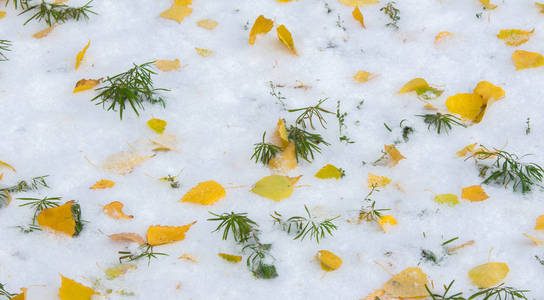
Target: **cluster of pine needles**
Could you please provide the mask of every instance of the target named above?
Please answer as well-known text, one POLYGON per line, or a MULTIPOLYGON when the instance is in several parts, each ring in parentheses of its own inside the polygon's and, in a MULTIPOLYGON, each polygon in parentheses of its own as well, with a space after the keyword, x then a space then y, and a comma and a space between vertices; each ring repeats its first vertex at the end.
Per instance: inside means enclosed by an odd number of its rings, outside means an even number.
POLYGON ((6 55, 5 54, 6 51, 11 51, 10 46, 11 48, 11 42, 8 40, 0 40, 0 61, 7 61, 8 59, 6 55))
POLYGON ((462 296, 463 292, 455 292, 451 291, 453 285, 455 281, 453 280, 447 285, 443 285, 444 292, 440 294, 436 294, 432 292, 426 284, 425 287, 429 296, 433 300, 501 300, 511 300, 522 299, 527 300, 525 293, 530 292, 527 290, 521 290, 506 286, 503 284, 493 287, 481 290, 473 294, 467 298, 462 296))
POLYGON ((424 123, 428 124, 428 130, 431 130, 431 126, 439 134, 442 132, 448 134, 451 129, 455 126, 467 127, 462 123, 460 118, 454 115, 450 114, 443 114, 438 112, 435 114, 415 115, 424 119, 424 123))
POLYGON ((91 10, 92 6, 90 5, 92 0, 80 7, 72 7, 65 4, 48 3, 42 0, 41 4, 29 5, 28 1, 21 1, 20 6, 25 10, 19 14, 34 13, 23 25, 25 25, 33 20, 35 20, 39 22, 43 20, 48 26, 64 23, 69 20, 79 21, 80 19, 89 20, 89 14, 97 14, 91 10))
POLYGON ((308 236, 310 240, 316 240, 317 243, 327 235, 333 236, 333 231, 339 228, 332 222, 341 216, 338 216, 320 221, 315 220, 315 217, 312 216, 306 205, 304 206, 307 216, 308 217, 296 216, 291 217, 286 220, 282 220, 282 215, 277 212, 271 215, 275 224, 278 224, 285 231, 289 234, 292 232, 295 234, 294 240, 298 239, 303 240, 308 236))

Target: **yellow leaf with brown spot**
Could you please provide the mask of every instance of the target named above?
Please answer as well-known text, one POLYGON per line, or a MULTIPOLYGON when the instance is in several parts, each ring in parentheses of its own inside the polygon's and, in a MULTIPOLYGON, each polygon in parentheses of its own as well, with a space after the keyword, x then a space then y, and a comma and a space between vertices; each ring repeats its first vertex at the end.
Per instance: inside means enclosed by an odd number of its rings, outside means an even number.
POLYGON ((179 59, 175 59, 173 60, 156 60, 155 63, 156 67, 160 70, 164 72, 168 72, 176 70, 180 68, 181 67, 179 59))
POLYGON ((263 178, 257 182, 251 191, 261 196, 275 201, 279 201, 283 199, 288 198, 292 193, 294 189, 294 186, 301 176, 295 177, 290 177, 279 175, 270 175, 263 178))
POLYGON ((396 148, 394 144, 390 145, 384 145, 384 149, 385 151, 390 157, 393 162, 393 166, 397 165, 400 160, 405 159, 406 159, 396 148))
POLYGON ((210 30, 213 30, 218 24, 218 22, 210 19, 204 19, 197 22, 197 26, 210 30))
POLYGON ((102 180, 97 181, 94 185, 89 188, 95 190, 101 189, 105 189, 114 187, 115 183, 115 182, 106 179, 102 179, 102 180))
POLYGON ((474 185, 462 189, 462 198, 468 200, 472 202, 477 202, 485 200, 489 198, 489 196, 488 196, 480 185, 474 185))
POLYGON ((115 219, 131 219, 134 217, 131 215, 126 215, 122 210, 124 206, 121 202, 117 201, 114 201, 104 206, 103 209, 104 213, 108 216, 115 219))
POLYGON ((234 263, 238 263, 242 260, 242 256, 233 255, 229 254, 222 253, 218 253, 218 256, 229 262, 234 263))
POLYGON ((494 262, 490 262, 485 264, 480 265, 473 268, 469 271, 468 275, 473 284, 475 284, 478 288, 483 289, 489 288, 498 285, 507 275, 509 271, 508 265, 504 263, 494 262))
POLYGON ((164 131, 167 125, 167 122, 163 120, 154 118, 155 119, 151 119, 146 123, 148 127, 158 134, 162 134, 164 131))
POLYGON ((435 196, 434 201, 440 204, 444 204, 450 206, 454 206, 458 204, 459 203, 458 196, 454 194, 441 194, 435 196))
POLYGON ((391 179, 387 177, 383 176, 376 175, 371 173, 368 173, 368 177, 367 182, 368 188, 373 188, 384 187, 391 183, 391 179))
POLYGON ((492 10, 498 7, 497 5, 493 4, 490 3, 490 0, 479 0, 481 4, 483 4, 487 9, 492 10))
POLYGON ((350 6, 362 6, 371 5, 379 3, 379 0, 339 0, 342 4, 350 6))
POLYGON ((195 48, 195 51, 196 49, 198 55, 203 57, 207 57, 213 54, 214 52, 214 51, 207 49, 199 48, 195 48))
POLYGON ((544 230, 544 215, 542 215, 538 217, 536 221, 535 228, 533 229, 538 230, 544 230))
POLYGON ((16 172, 15 168, 10 165, 11 164, 5 163, 7 162, 0 161, 0 167, 2 167, 7 168, 14 172, 16 172))
POLYGON ((544 241, 540 239, 525 233, 524 232, 524 236, 525 236, 531 240, 538 246, 542 246, 544 245, 544 241))
POLYGON ((530 31, 523 30, 517 29, 502 29, 504 30, 500 30, 499 34, 496 36, 500 39, 504 40, 506 45, 514 46, 518 46, 528 41, 530 37, 534 32, 534 29, 530 31))
POLYGON ((353 76, 354 80, 361 83, 366 82, 374 78, 375 76, 371 73, 364 71, 360 70, 362 71, 359 71, 353 76))
POLYGON ((145 239, 144 241, 143 237, 136 233, 117 233, 119 234, 114 234, 108 235, 109 238, 114 241, 121 242, 134 242, 140 245, 146 244, 145 239))
POLYGON ((461 93, 450 97, 446 99, 446 104, 448 111, 452 113, 459 114, 463 119, 470 120, 476 123, 479 123, 483 117, 484 114, 487 107, 487 100, 485 100, 480 96, 473 93, 461 93))
POLYGON ((191 1, 183 0, 175 0, 175 1, 168 10, 165 11, 160 14, 161 17, 167 19, 173 20, 179 23, 188 16, 192 13, 192 8, 188 7, 188 5, 191 5, 191 1))
POLYGON ((365 23, 364 22, 364 18, 359 8, 360 7, 355 7, 353 11, 352 12, 352 16, 353 16, 355 20, 359 21, 361 23, 362 27, 366 29, 365 23))
POLYGON ((342 263, 342 259, 333 253, 327 250, 321 250, 316 253, 316 258, 320 263, 323 270, 328 272, 336 270, 341 267, 342 263))
POLYGON ((186 193, 179 202, 187 202, 196 203, 204 205, 213 205, 218 201, 226 196, 226 192, 224 188, 216 181, 211 180, 209 181, 201 182, 186 193))
POLYGON ((452 38, 453 36, 454 35, 450 32, 446 31, 440 31, 435 37, 435 42, 434 40, 435 45, 437 45, 443 42, 452 38))
POLYGON ((315 177, 322 179, 329 179, 333 178, 338 180, 342 177, 342 173, 338 168, 331 164, 327 164, 318 171, 315 175, 315 177))
POLYGON ((277 27, 277 35, 279 40, 288 48, 291 53, 295 55, 297 54, 295 50, 294 43, 292 36, 288 29, 283 25, 281 25, 277 27))
POLYGON ((397 220, 391 215, 381 215, 378 220, 378 223, 383 231, 386 232, 388 226, 393 226, 397 225, 397 220))
POLYGON ((59 292, 58 297, 62 300, 91 300, 92 295, 98 295, 99 293, 90 288, 79 283, 73 280, 60 275, 62 280, 61 283, 61 287, 59 288, 59 292))
POLYGON ((100 79, 82 79, 77 82, 74 88, 73 93, 76 93, 91 89, 93 88, 101 82, 103 78, 98 78, 100 79))
POLYGON ((491 83, 487 81, 482 81, 477 84, 477 85, 474 90, 473 89, 474 94, 478 95, 484 99, 484 101, 488 101, 490 99, 498 100, 504 97, 505 95, 505 91, 500 87, 496 86, 491 83))
POLYGON ((470 153, 474 153, 475 152, 475 148, 477 144, 478 143, 474 143, 466 146, 462 149, 456 152, 456 155, 459 157, 463 157, 470 153))
POLYGON ((38 213, 37 219, 39 226, 53 230, 53 231, 63 233, 71 237, 76 233, 76 223, 73 216, 72 207, 74 203, 74 200, 71 200, 58 207, 53 207, 42 210, 39 215, 38 213))
POLYGON ((182 226, 149 226, 147 233, 147 244, 154 246, 161 245, 183 240, 185 237, 185 233, 189 230, 191 226, 197 222, 195 222, 182 226))
POLYGON ((544 65, 544 57, 541 53, 532 52, 521 50, 517 50, 512 54, 512 58, 516 67, 516 70, 520 70, 528 68, 534 68, 539 67, 544 65))
POLYGON ((268 166, 272 169, 283 173, 296 168, 297 167, 297 163, 295 149, 295 145, 293 142, 289 142, 289 144, 284 148, 283 148, 282 152, 277 155, 270 160, 268 166))
POLYGON ((79 67, 83 59, 86 52, 90 45, 90 39, 84 48, 76 55, 76 60, 75 69, 77 70, 79 67))
POLYGON ((54 28, 58 26, 60 24, 56 24, 52 26, 51 26, 36 33, 32 35, 34 38, 39 39, 43 38, 50 34, 54 28))
POLYGON ((382 287, 390 296, 402 298, 409 298, 424 297, 428 295, 424 285, 428 285, 427 275, 418 267, 410 267, 395 275, 388 281, 382 287))
POLYGON ((260 15, 255 21, 250 31, 249 36, 249 43, 250 45, 254 45, 256 38, 257 34, 265 34, 269 32, 273 27, 274 22, 270 19, 265 18, 263 15, 260 15))
POLYGON ((122 175, 132 172, 134 167, 138 165, 151 158, 153 156, 143 156, 137 153, 131 152, 119 152, 121 153, 114 154, 108 157, 102 164, 102 168, 108 171, 122 175))

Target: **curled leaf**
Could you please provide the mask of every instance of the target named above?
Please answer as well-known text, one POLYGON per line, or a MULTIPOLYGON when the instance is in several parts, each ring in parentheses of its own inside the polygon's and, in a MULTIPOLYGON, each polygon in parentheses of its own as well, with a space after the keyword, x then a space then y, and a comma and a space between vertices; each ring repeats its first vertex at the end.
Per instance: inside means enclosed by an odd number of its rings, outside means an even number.
POLYGON ((287 198, 293 193, 294 186, 301 176, 295 178, 279 175, 270 175, 263 178, 256 183, 254 187, 251 191, 259 195, 272 200, 277 201, 287 198))
POLYGON ((434 44, 437 45, 443 42, 452 38, 453 36, 454 35, 450 32, 446 31, 441 31, 443 32, 439 32, 435 37, 435 39, 434 44))
POLYGON ((36 33, 32 35, 34 37, 32 38, 40 39, 45 37, 51 33, 53 29, 59 25, 60 24, 56 24, 54 25, 49 27, 36 33))
POLYGON ((0 162, 0 168, 6 168, 14 172, 16 172, 15 168, 13 167, 9 164, 5 162, 1 161, 0 162))
POLYGON ((485 264, 480 265, 473 268, 469 271, 468 275, 473 284, 475 284, 479 288, 484 289, 492 287, 498 285, 507 275, 509 271, 508 265, 504 263, 494 262, 490 262, 485 264))
POLYGON ((160 70, 164 72, 168 72, 176 70, 180 68, 181 67, 179 59, 175 59, 173 60, 156 60, 155 63, 156 67, 160 70))
POLYGON ((480 185, 474 185, 462 189, 462 198, 468 200, 472 202, 477 202, 485 200, 489 198, 489 196, 488 196, 480 185))
POLYGON ((291 53, 295 55, 297 54, 295 50, 294 43, 292 36, 288 29, 283 25, 281 25, 277 27, 277 35, 279 40, 288 48, 291 53))
POLYGON ((534 29, 530 31, 523 30, 517 29, 502 29, 504 30, 500 30, 499 34, 497 36, 499 39, 504 40, 506 45, 514 46, 518 46, 528 41, 530 37, 534 32, 534 29))
POLYGON ((93 88, 101 82, 103 78, 98 78, 100 79, 82 79, 77 82, 74 88, 73 93, 76 93, 91 89, 93 88))
POLYGON ((410 267, 395 275, 388 281, 382 287, 390 296, 402 298, 407 298, 424 297, 428 295, 424 285, 428 285, 427 275, 418 267, 410 267))
POLYGON ((117 233, 119 234, 114 234, 108 235, 109 238, 114 241, 121 242, 134 242, 140 245, 146 244, 145 240, 139 234, 135 233, 117 233))
POLYGON ((342 263, 342 259, 333 253, 327 250, 321 250, 316 253, 316 258, 320 263, 323 270, 328 272, 336 270, 341 267, 342 263))
POLYGON ((222 253, 218 253, 218 256, 229 262, 234 263, 238 263, 242 260, 242 256, 233 255, 229 254, 222 253))
POLYGON ((364 18, 359 8, 360 7, 355 7, 353 11, 352 12, 352 16, 353 16, 355 20, 359 21, 361 23, 362 27, 366 29, 365 23, 364 22, 364 18))
POLYGON ((182 226, 149 226, 147 233, 147 244, 154 246, 161 245, 183 240, 185 237, 185 233, 189 230, 191 226, 197 222, 195 222, 182 226))
POLYGON ((269 32, 273 27, 274 22, 270 19, 265 18, 263 15, 260 15, 255 21, 250 31, 249 36, 249 43, 250 45, 254 45, 256 38, 257 34, 265 34, 269 32))
POLYGON ((110 217, 116 219, 131 219, 134 217, 131 215, 127 215, 121 210, 124 206, 121 202, 115 201, 104 206, 103 209, 104 213, 110 217))
POLYGON ((199 183, 198 185, 194 187, 185 194, 179 202, 189 202, 196 203, 204 205, 213 205, 219 200, 226 196, 226 192, 224 188, 220 184, 212 180, 199 183))
POLYGON ((84 48, 76 55, 76 60, 75 69, 77 70, 79 67, 83 59, 86 52, 90 45, 90 39, 84 48))
POLYGON ((532 52, 521 50, 517 50, 512 54, 512 58, 516 67, 516 70, 520 70, 528 68, 534 68, 539 67, 544 65, 544 57, 541 53, 532 52))
POLYGON ((97 181, 94 185, 89 188, 95 190, 101 189, 105 189, 114 187, 115 183, 115 182, 106 179, 102 179, 102 180, 97 181))

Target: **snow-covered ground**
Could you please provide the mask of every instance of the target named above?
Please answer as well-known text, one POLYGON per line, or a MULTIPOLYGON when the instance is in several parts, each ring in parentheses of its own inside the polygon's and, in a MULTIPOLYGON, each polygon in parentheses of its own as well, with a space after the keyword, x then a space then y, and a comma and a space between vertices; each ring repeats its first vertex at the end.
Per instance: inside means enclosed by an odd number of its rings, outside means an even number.
MULTIPOLYGON (((454 208, 434 203, 434 194, 453 193, 460 196, 463 187, 482 183, 473 161, 457 157, 455 152, 474 142, 522 154, 531 153, 530 161, 543 163, 544 68, 516 71, 510 54, 517 49, 544 53, 544 17, 530 0, 496 0, 497 10, 485 11, 477 0, 398 0, 396 5, 400 10, 399 31, 384 25, 390 21, 379 9, 387 3, 362 7, 366 30, 351 16, 352 8, 334 0, 304 0, 282 3, 271 0, 219 1, 193 0, 193 12, 179 24, 158 16, 172 4, 169 0, 95 0, 89 22, 67 22, 41 40, 31 36, 46 26, 33 21, 24 27, 25 16, 17 16, 10 3, 0 24, 0 38, 13 41, 7 62, 0 62, 0 159, 17 168, 16 174, 4 169, 0 187, 10 185, 22 179, 48 174, 49 189, 19 194, 15 197, 59 197, 80 202, 83 220, 88 221, 80 235, 73 239, 46 232, 22 233, 13 226, 28 224, 33 212, 16 200, 0 210, 0 282, 12 291, 31 286, 26 299, 56 299, 61 274, 90 287, 97 278, 104 287, 114 290, 108 299, 362 299, 391 278, 374 260, 395 273, 419 264, 436 288, 456 279, 455 288, 469 294, 476 289, 466 274, 473 267, 491 260, 509 264, 510 272, 505 280, 506 285, 531 290, 529 299, 544 299, 544 267, 534 257, 544 255, 544 248, 535 246, 523 233, 544 237, 533 229, 537 216, 544 214, 540 190, 522 196, 500 186, 483 186, 490 198, 481 202, 460 201, 454 208), (283 110, 270 93, 269 81, 286 86, 278 88, 290 109, 316 104, 319 99, 329 97, 324 107, 335 112, 337 99, 341 101, 341 110, 347 112, 345 133, 355 144, 339 143, 337 119, 327 115, 328 129, 317 129, 330 144, 311 164, 302 163, 288 175, 303 175, 291 197, 276 203, 250 192, 251 186, 272 171, 249 160, 264 130, 272 135, 279 117, 292 123, 297 115, 283 110), (120 122, 118 113, 108 112, 88 101, 97 94, 93 91, 72 94, 73 85, 82 78, 98 78, 123 72, 135 63, 180 58, 182 68, 172 72, 158 72, 154 86, 168 89, 166 108, 148 105, 139 118, 128 111, 120 122), (428 131, 418 114, 427 113, 414 94, 397 94, 398 89, 417 76, 446 90, 442 96, 429 102, 444 110, 446 98, 457 93, 469 93, 483 79, 504 88, 507 96, 489 107, 482 122, 467 128, 455 127, 449 135, 428 131), (271 280, 254 279, 243 262, 234 265, 219 258, 217 252, 240 254, 240 246, 216 234, 208 212, 245 212, 261 226, 263 242, 270 242, 279 277, 271 280), (114 280, 107 280, 103 270, 117 263, 118 252, 126 246, 109 240, 105 233, 134 232, 144 235, 149 225, 183 225, 197 220, 183 241, 155 248, 170 255, 150 262, 138 261, 137 268, 114 280), (139 141, 157 136, 145 124, 153 117, 168 121, 166 132, 180 138, 177 150, 159 154, 125 175, 114 175, 91 165, 84 157, 97 164, 113 153, 130 150, 139 141), (341 215, 334 235, 319 242, 295 240, 273 224, 269 215, 276 210, 287 216, 303 214, 305 204, 321 217, 341 215), (379 207, 389 208, 399 223, 384 234, 376 224, 353 224, 345 221, 354 218, 367 192, 367 173, 387 176, 402 186, 403 192, 392 184, 373 196, 379 207), (211 179, 227 187, 227 196, 211 207, 177 202, 192 186, 211 179), (291 31, 298 56, 290 54, 277 38, 275 29, 248 46, 249 29, 260 13, 291 31), (391 144, 402 135, 398 124, 403 120, 416 130, 409 141, 396 146, 406 158, 393 168, 372 165, 386 144, 391 144), (458 244, 474 239, 475 243, 447 257, 438 265, 420 260, 422 248, 440 252, 440 243, 459 236, 458 244), (500 29, 536 29, 530 41, 518 47, 507 46, 495 36, 500 29), (325 275, 313 256, 321 248, 332 251, 343 259, 342 267, 325 275), (313 175, 328 162, 346 170, 346 176, 339 181, 316 179, 313 175), (132 220, 114 220, 103 214, 102 206, 113 201, 121 201, 132 220), (180 190, 154 179, 180 172, 180 190), (103 177, 117 182, 113 189, 89 190, 90 186, 103 177), (352 78, 360 69, 379 75, 367 83, 358 83, 352 78), (75 56, 90 39, 91 43, 81 67, 74 71, 75 56), (435 47, 434 37, 443 30, 454 34, 454 38, 435 47), (214 30, 206 30, 195 24, 203 18, 220 22, 214 30), (194 47, 214 50, 210 57, 199 57, 194 47), (199 258, 197 263, 178 259, 185 252, 199 258), (135 293, 132 297, 118 295, 119 289, 135 293), (525 135, 527 117, 531 123, 531 134, 525 135), (312 88, 295 89, 300 81, 312 88)), ((71 0, 66 4, 79 5, 85 1, 71 0)))

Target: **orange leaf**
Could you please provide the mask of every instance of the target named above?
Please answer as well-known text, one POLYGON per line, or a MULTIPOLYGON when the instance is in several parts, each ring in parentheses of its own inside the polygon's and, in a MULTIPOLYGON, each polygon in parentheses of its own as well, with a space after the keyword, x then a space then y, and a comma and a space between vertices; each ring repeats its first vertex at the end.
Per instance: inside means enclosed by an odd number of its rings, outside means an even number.
POLYGON ((387 154, 389 155, 393 162, 393 166, 397 165, 400 160, 405 159, 406 159, 396 148, 394 144, 390 145, 384 145, 384 149, 387 154))
POLYGON ((99 189, 105 189, 114 187, 115 183, 115 182, 106 179, 102 179, 95 183, 90 189, 96 190, 99 189))
POLYGON ((364 23, 364 18, 359 8, 358 7, 354 7, 356 8, 352 11, 352 15, 355 19, 361 23, 362 27, 366 29, 366 27, 364 23))
POLYGON ((131 215, 127 215, 121 211, 124 205, 121 202, 115 201, 104 206, 103 209, 104 213, 110 217, 116 219, 131 219, 134 217, 131 215))
POLYGON ((536 224, 534 229, 537 230, 544 230, 544 215, 542 215, 537 218, 536 224))
POLYGON ((185 234, 190 228, 190 227, 196 223, 196 220, 195 222, 182 226, 150 226, 147 232, 147 240, 148 244, 154 246, 161 245, 183 240, 185 238, 185 234))
POLYGON ((468 200, 472 202, 477 202, 485 200, 489 198, 489 196, 488 196, 480 185, 474 185, 462 189, 462 198, 468 200))
POLYGON ((109 238, 114 241, 121 242, 135 242, 140 245, 146 244, 145 240, 139 234, 135 233, 117 233, 119 234, 114 234, 108 235, 109 238))
POLYGON ((73 216, 72 209, 72 205, 74 204, 74 200, 71 200, 60 206, 44 209, 37 217, 38 224, 42 227, 48 228, 58 232, 66 234, 72 237, 76 232, 75 228, 76 224, 73 216))

